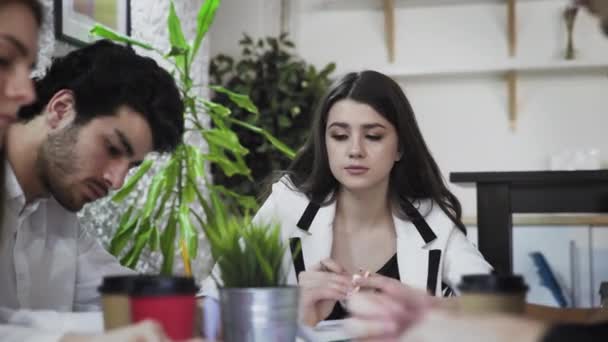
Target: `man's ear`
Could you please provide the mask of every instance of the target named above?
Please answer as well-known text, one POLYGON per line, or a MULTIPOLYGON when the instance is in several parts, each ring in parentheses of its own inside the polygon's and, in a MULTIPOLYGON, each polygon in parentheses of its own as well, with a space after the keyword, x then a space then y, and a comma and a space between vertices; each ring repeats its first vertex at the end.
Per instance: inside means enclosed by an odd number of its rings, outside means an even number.
POLYGON ((67 89, 62 89, 55 93, 46 106, 45 120, 50 129, 53 130, 61 129, 72 123, 76 116, 74 95, 72 91, 67 89))

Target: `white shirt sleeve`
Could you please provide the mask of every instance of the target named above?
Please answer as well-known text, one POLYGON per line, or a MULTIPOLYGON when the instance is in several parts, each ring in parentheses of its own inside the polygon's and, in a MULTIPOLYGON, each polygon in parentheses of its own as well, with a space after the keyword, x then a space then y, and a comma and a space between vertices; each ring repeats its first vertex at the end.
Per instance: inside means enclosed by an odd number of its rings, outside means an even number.
POLYGON ((69 332, 77 333, 96 334, 103 332, 103 316, 101 312, 74 313, 68 312, 60 312, 48 310, 15 310, 4 308, 0 308, 0 341, 6 342, 19 341, 36 341, 34 342, 58 341, 65 334, 69 332))
POLYGON ((447 242, 446 253, 444 260, 443 271, 444 278, 449 286, 458 294, 457 286, 461 282, 462 275, 473 274, 487 274, 491 273, 493 268, 484 258, 475 245, 473 245, 459 229, 455 227, 451 232, 447 242))
POLYGON ((10 325, 6 325, 0 324, 0 340, 4 342, 58 342, 64 334, 60 333, 46 331, 38 330, 21 326, 10 325))
POLYGON ((74 302, 74 311, 95 311, 100 310, 100 296, 98 289, 102 282, 104 276, 112 275, 131 274, 136 274, 136 272, 128 268, 121 266, 118 260, 101 246, 99 242, 94 238, 80 225, 79 228, 77 246, 78 250, 77 259, 76 282, 74 302))
POLYGON ((73 332, 78 333, 99 333, 103 332, 103 314, 100 312, 85 312, 81 313, 65 312, 60 312, 49 310, 24 310, 26 309, 15 310, 4 308, 0 308, 0 324, 5 324, 30 328, 31 329, 61 333, 73 332))

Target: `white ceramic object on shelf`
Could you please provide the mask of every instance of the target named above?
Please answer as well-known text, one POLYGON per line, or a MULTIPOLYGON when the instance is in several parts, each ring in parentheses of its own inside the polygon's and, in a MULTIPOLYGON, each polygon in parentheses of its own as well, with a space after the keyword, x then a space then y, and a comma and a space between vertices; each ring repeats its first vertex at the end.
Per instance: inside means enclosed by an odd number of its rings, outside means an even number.
POLYGON ((596 170, 601 168, 601 162, 600 151, 596 148, 580 148, 578 149, 566 149, 555 154, 550 157, 550 170, 560 170, 564 171, 583 170, 596 170))

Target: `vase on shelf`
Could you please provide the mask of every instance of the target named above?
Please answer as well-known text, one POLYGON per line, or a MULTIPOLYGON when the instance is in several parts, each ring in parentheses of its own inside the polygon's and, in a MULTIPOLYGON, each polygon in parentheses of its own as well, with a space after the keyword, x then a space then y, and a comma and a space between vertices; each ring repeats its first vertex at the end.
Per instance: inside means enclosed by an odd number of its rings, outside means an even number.
POLYGON ((574 26, 578 11, 578 7, 570 5, 564 9, 563 16, 566 24, 567 34, 567 43, 565 53, 565 60, 571 60, 575 59, 575 52, 573 38, 573 34, 574 26))

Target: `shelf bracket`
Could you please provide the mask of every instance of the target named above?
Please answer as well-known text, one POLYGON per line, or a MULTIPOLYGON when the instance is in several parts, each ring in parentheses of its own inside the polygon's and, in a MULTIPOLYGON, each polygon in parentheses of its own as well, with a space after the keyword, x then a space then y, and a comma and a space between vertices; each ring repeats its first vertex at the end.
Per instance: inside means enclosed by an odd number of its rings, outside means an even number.
POLYGON ((516 55, 517 41, 517 37, 516 20, 517 22, 516 13, 516 0, 507 0, 507 16, 508 46, 509 56, 513 57, 516 55))
POLYGON ((506 76, 507 82, 508 107, 509 122, 509 126, 512 132, 516 130, 518 113, 517 98, 517 72, 513 70, 507 72, 506 76))
POLYGON ((387 48, 388 59, 390 63, 393 63, 395 59, 395 0, 383 0, 385 32, 387 48))

